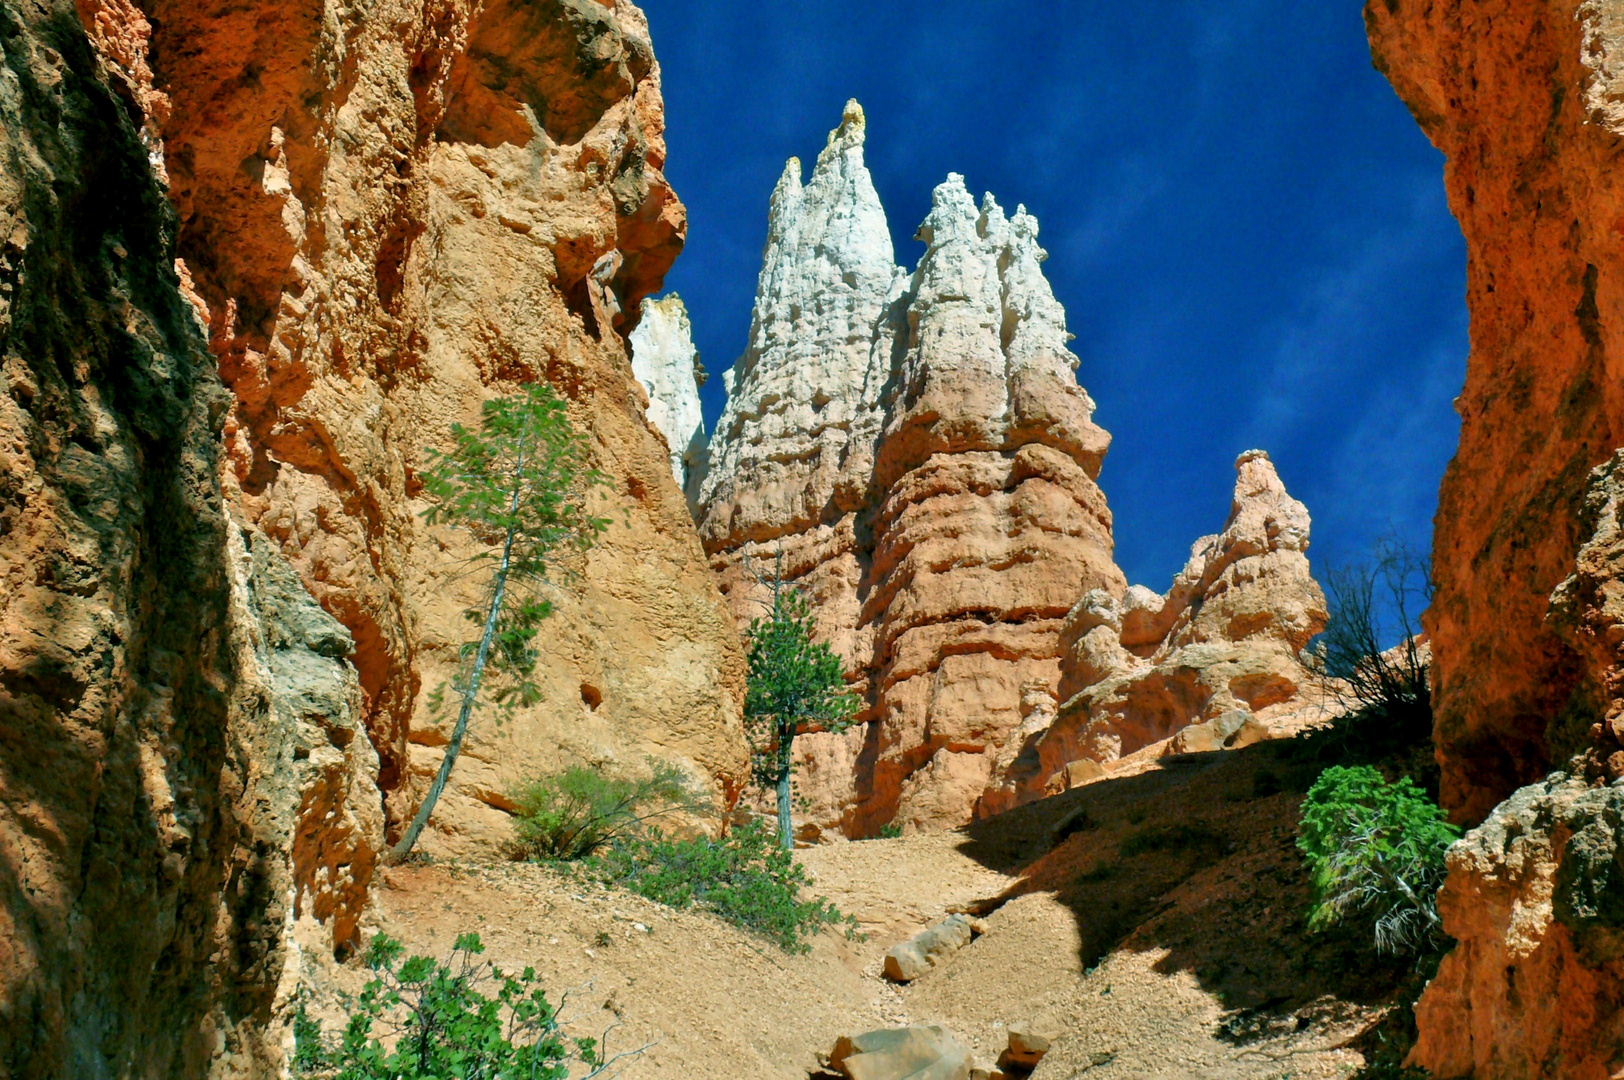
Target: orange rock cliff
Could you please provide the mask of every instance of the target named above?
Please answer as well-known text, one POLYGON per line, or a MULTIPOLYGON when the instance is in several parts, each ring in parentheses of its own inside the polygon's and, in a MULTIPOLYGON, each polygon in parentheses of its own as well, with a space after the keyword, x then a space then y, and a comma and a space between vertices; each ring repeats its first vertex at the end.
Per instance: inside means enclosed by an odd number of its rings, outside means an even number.
POLYGON ((1445 158, 1448 200, 1467 241, 1471 348, 1464 389, 1456 403, 1462 422, 1460 447, 1444 478, 1435 526, 1436 599, 1426 618, 1435 660, 1435 736, 1445 805, 1463 822, 1484 822, 1452 850, 1440 907, 1446 931, 1458 940, 1416 1009, 1420 1039, 1411 1060, 1441 1078, 1611 1077, 1624 1067, 1624 976, 1618 944, 1624 901, 1616 863, 1624 790, 1610 784, 1624 774, 1624 693, 1620 625, 1619 463, 1611 456, 1624 437, 1624 400, 1615 360, 1624 319, 1623 180, 1624 5, 1614 0, 1514 4, 1496 0, 1369 0, 1364 12, 1375 61, 1445 158))
POLYGON ((656 754, 731 801, 745 776, 742 650, 632 370, 624 336, 684 241, 684 209, 666 183, 659 73, 641 12, 627 0, 408 4, 325 9, 318 5, 49 0, 0 6, 0 484, 4 484, 0 608, 1 851, 0 1060, 23 1076, 274 1072, 283 1052, 281 1000, 302 956, 353 946, 377 853, 410 812, 447 739, 425 698, 450 671, 473 586, 457 577, 465 539, 421 524, 416 469, 490 398, 538 378, 559 389, 615 490, 604 499, 611 530, 559 585, 540 651, 544 706, 474 728, 421 848, 448 854, 504 839, 508 789, 523 776, 577 760, 635 769, 656 754))

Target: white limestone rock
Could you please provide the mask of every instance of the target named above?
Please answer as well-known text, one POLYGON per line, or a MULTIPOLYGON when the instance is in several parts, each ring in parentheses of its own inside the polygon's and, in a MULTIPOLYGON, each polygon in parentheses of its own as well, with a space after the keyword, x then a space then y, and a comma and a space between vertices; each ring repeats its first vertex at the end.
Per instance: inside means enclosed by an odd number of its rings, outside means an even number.
POLYGON ((659 299, 646 299, 643 303, 641 320, 630 336, 633 372, 649 395, 648 420, 666 439, 674 479, 684 492, 691 512, 697 517, 699 493, 708 462, 708 446, 699 394, 698 359, 688 314, 680 297, 675 292, 659 299))
POLYGON ((768 233, 747 347, 727 377, 728 399, 712 442, 712 467, 700 498, 706 509, 703 531, 709 541, 743 535, 758 539, 802 530, 824 519, 844 465, 855 424, 872 416, 878 391, 866 387, 871 347, 886 301, 902 271, 896 266, 888 224, 863 158, 866 125, 860 105, 848 102, 839 128, 832 132, 803 188, 800 160, 791 158, 771 198, 768 233))

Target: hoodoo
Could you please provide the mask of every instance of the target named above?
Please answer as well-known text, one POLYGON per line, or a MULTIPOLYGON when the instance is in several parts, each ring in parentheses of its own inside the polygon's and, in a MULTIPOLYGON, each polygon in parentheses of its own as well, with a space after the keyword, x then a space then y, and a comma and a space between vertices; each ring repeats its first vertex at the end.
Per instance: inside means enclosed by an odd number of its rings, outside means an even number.
POLYGON ((1134 585, 1119 602, 1098 589, 1084 597, 1067 617, 1061 688, 1065 700, 1058 719, 1036 744, 1041 767, 1035 776, 1067 787, 1066 765, 1078 761, 1107 763, 1170 737, 1178 750, 1206 750, 1243 745, 1269 736, 1271 727, 1325 715, 1324 693, 1300 653, 1326 623, 1325 600, 1306 559, 1311 522, 1305 505, 1289 496, 1265 452, 1249 450, 1236 461, 1237 478, 1230 514, 1222 533, 1197 539, 1187 562, 1165 595, 1134 585))
MULTIPOLYGON (((1077 383, 1064 313, 1043 274, 1037 222, 1023 207, 1008 216, 990 194, 977 206, 957 174, 940 185, 917 236, 927 247, 911 275, 894 265, 889 228, 863 160, 865 118, 853 101, 803 186, 799 161, 791 160, 771 199, 768 236, 747 350, 726 377, 729 398, 710 446, 710 472, 701 491, 700 532, 737 619, 759 616, 770 575, 781 575, 814 598, 821 631, 845 659, 851 680, 866 696, 865 724, 847 735, 806 737, 797 785, 811 823, 860 836, 890 822, 909 829, 954 826, 1036 796, 1076 748, 1057 738, 1039 765, 1034 746, 1057 714, 1069 614, 1085 593, 1108 607, 1149 603, 1127 585, 1113 560, 1111 517, 1097 480, 1110 437, 1093 422, 1094 403, 1077 383)), ((1171 595, 1138 617, 1166 623, 1138 647, 1141 658, 1219 638, 1248 658, 1189 715, 1145 720, 1127 703, 1120 724, 1140 746, 1223 708, 1264 708, 1295 697, 1294 654, 1323 621, 1323 600, 1307 571, 1307 510, 1286 495, 1265 454, 1243 457, 1235 512, 1224 536, 1205 539, 1171 595), (1265 571, 1220 601, 1243 558, 1265 571), (1264 663, 1249 638, 1262 635, 1280 655, 1264 663), (1218 611, 1232 608, 1234 617, 1217 630, 1218 611), (1297 592, 1275 595, 1281 578, 1297 592), (1195 619, 1210 593, 1212 613, 1195 619)), ((1078 670, 1069 694, 1089 682, 1078 670)))

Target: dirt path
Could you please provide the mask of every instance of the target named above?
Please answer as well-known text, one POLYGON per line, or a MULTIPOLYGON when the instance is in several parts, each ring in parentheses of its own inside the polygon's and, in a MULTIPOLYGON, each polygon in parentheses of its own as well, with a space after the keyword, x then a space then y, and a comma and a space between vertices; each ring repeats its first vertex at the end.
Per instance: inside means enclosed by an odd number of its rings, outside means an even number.
MULTIPOLYGON (((793 957, 705 914, 681 913, 539 867, 513 864, 445 865, 388 871, 379 894, 378 925, 416 950, 444 954, 461 931, 480 931, 495 962, 511 969, 533 963, 548 986, 570 991, 576 1031, 592 1035, 617 1022, 615 1046, 653 1044, 627 1077, 678 1080, 807 1077, 840 1034, 914 1022, 949 1026, 990 1067, 1007 1042, 1007 1025, 1042 1017, 1064 1031, 1034 1080, 1182 1077, 1236 1079, 1348 1077, 1364 1059, 1347 1045, 1375 1022, 1399 975, 1372 963, 1357 939, 1305 934, 1306 884, 1292 845, 1296 801, 1312 775, 1279 749, 1262 748, 1170 761, 1141 775, 1098 783, 959 832, 831 845, 799 852, 819 891, 858 919, 869 939, 853 943, 825 933, 807 956, 793 957), (985 909, 988 931, 945 964, 908 986, 893 986, 880 975, 884 950, 959 908, 985 909)), ((359 969, 313 964, 308 977, 324 1001, 334 988, 358 986, 359 969)))

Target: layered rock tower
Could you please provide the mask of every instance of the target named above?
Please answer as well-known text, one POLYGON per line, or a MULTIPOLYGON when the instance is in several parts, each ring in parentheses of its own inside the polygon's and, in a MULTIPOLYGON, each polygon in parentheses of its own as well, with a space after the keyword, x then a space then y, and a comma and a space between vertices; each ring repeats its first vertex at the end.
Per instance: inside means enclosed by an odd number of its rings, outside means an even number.
POLYGON ((1221 533, 1200 538, 1165 595, 1135 584, 1119 600, 1103 590, 1090 591, 1068 615, 1064 628, 1060 714, 1036 745, 1040 767, 1032 777, 1065 786, 1067 766, 1075 762, 1108 763, 1163 740, 1173 739, 1173 749, 1194 751, 1232 747, 1270 736, 1270 729, 1305 711, 1317 719, 1324 699, 1319 678, 1303 663, 1302 650, 1326 624, 1325 598, 1312 576, 1306 553, 1311 525, 1306 506, 1288 494, 1267 454, 1256 450, 1240 455, 1230 513, 1221 533))
POLYGON ((773 575, 798 584, 816 603, 820 628, 843 657, 866 702, 865 724, 850 735, 805 737, 800 785, 812 816, 859 835, 889 821, 920 828, 962 823, 1003 786, 1012 746, 1052 719, 1060 673, 1061 622, 1081 592, 1098 587, 1118 596, 1125 584, 1112 559, 1111 518, 1096 480, 1110 437, 1092 422, 1093 403, 1077 383, 1062 311, 1043 276, 1036 221, 1022 208, 1008 217, 989 194, 978 207, 956 174, 939 186, 918 236, 928 247, 912 275, 897 267, 884 213, 863 161, 864 117, 853 101, 803 186, 799 161, 791 159, 772 196, 767 243, 747 350, 727 377, 728 402, 710 445, 711 469, 701 492, 700 533, 737 619, 759 616, 773 575))

